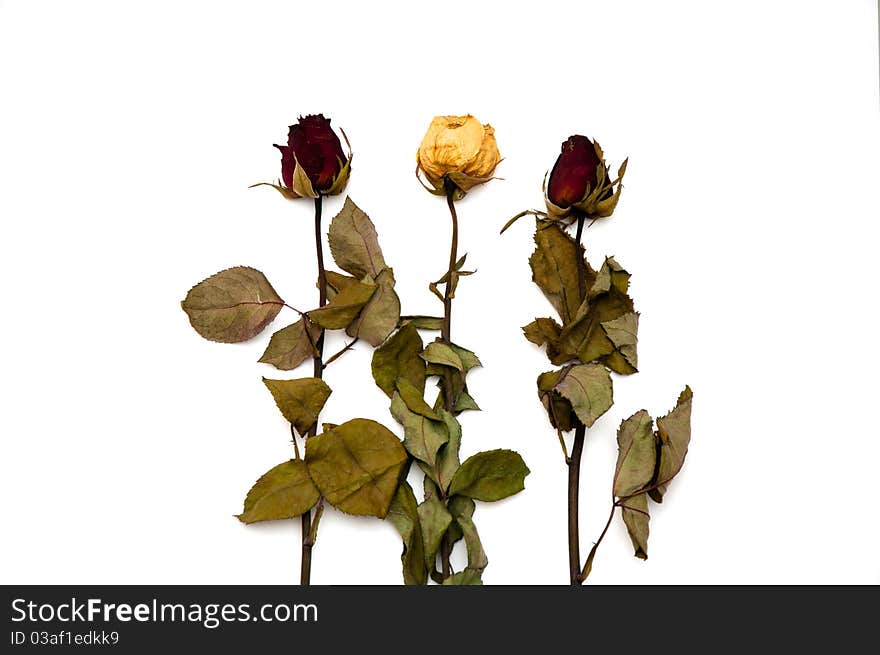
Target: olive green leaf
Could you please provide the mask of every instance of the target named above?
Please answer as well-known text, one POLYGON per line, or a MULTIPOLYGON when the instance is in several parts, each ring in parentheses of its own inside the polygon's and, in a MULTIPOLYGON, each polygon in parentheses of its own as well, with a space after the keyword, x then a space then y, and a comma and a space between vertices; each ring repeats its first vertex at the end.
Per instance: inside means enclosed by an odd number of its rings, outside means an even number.
POLYGON ((376 383, 390 398, 398 388, 396 381, 401 378, 408 381, 423 395, 425 387, 426 368, 425 361, 418 356, 423 351, 423 344, 416 328, 411 322, 402 327, 378 348, 374 352, 372 360, 372 373, 376 383))
POLYGON ((386 517, 395 527, 403 539, 403 550, 401 558, 404 581, 405 585, 423 585, 427 583, 427 572, 423 538, 419 519, 417 502, 413 490, 404 479, 398 486, 386 517))
POLYGON ((350 336, 362 339, 375 347, 382 343, 397 326, 400 315, 400 301, 394 289, 395 283, 393 272, 390 268, 385 268, 375 279, 376 290, 363 308, 360 313, 348 327, 347 332, 350 336))
POLYGON ((649 485, 654 474, 656 459, 656 450, 653 432, 653 420, 646 410, 641 410, 622 422, 617 434, 618 448, 618 456, 612 491, 616 497, 625 498, 649 485))
POLYGON ((382 518, 386 516, 407 462, 407 454, 397 437, 388 429, 375 421, 360 418, 350 420, 307 440, 305 460, 310 474, 321 493, 331 505, 344 512, 357 515, 370 515, 382 518))
POLYGON ((450 576, 444 580, 442 584, 449 586, 467 585, 471 586, 478 585, 483 585, 481 578, 481 572, 466 567, 465 569, 450 576))
POLYGON ((332 300, 336 295, 344 289, 358 282, 356 278, 330 270, 325 271, 326 287, 326 291, 328 300, 332 300))
POLYGON ((329 228, 328 241, 333 258, 340 268, 360 279, 368 276, 375 279, 386 266, 378 241, 377 233, 374 225, 370 219, 348 196, 341 211, 332 220, 329 228))
POLYGON ((443 366, 454 368, 462 372, 466 371, 465 366, 458 354, 450 345, 437 341, 429 343, 420 356, 427 362, 443 366))
POLYGON ((523 327, 522 329, 526 338, 531 342, 540 347, 545 345, 548 358, 555 363, 562 363, 562 361, 557 362, 559 353, 557 343, 560 337, 562 327, 553 318, 536 318, 533 322, 523 327))
POLYGON ((307 312, 308 319, 326 329, 339 329, 348 327, 373 295, 377 287, 373 284, 356 282, 339 291, 328 304, 320 308, 307 312))
POLYGON ((331 393, 330 387, 321 379, 311 377, 291 380, 276 380, 263 378, 263 382, 272 394, 277 406, 286 419, 293 424, 299 434, 304 435, 316 422, 319 414, 331 393))
POLYGON ((660 442, 659 457, 659 465, 657 471, 656 480, 661 484, 650 492, 651 498, 657 502, 661 502, 669 483, 680 471, 683 466, 690 440, 691 430, 691 412, 693 395, 690 387, 685 387, 679 397, 675 408, 665 416, 657 419, 658 437, 660 442))
POLYGON ((613 389, 610 375, 605 367, 597 364, 583 364, 573 366, 563 372, 554 388, 561 396, 569 401, 579 420, 585 425, 589 427, 613 405, 613 389))
POLYGON ((466 390, 462 390, 455 401, 454 412, 457 414, 467 410, 480 411, 480 408, 476 402, 466 390))
MULTIPOLYGON (((465 542, 467 554, 468 568, 477 572, 482 572, 488 564, 488 559, 484 550, 476 527, 472 519, 475 509, 475 503, 469 498, 459 496, 450 500, 449 509, 455 521, 455 525, 460 532, 465 542)), ((454 542, 458 539, 452 539, 454 535, 451 530, 450 539, 454 542)))
POLYGON ((619 292, 623 294, 628 293, 630 274, 617 263, 612 256, 606 258, 596 276, 595 280, 589 290, 587 298, 591 299, 601 294, 609 292, 612 286, 619 292))
POLYGON ((538 395, 547 413, 552 426, 563 433, 574 429, 580 425, 570 402, 559 394, 555 389, 557 382, 564 371, 549 371, 539 375, 537 381, 538 395))
POLYGON ((418 514, 424 542, 425 563, 429 570, 433 570, 438 552, 442 539, 453 519, 445 504, 436 497, 427 499, 418 506, 418 514))
POLYGON ((319 493, 310 477, 305 463, 301 460, 290 460, 274 467, 260 477, 248 493, 244 502, 243 512, 236 517, 245 524, 263 521, 294 518, 310 510, 318 501, 319 493))
POLYGON ((438 317, 418 315, 407 315, 399 317, 401 324, 411 323, 416 327, 420 329, 438 331, 442 330, 444 320, 443 317, 438 317))
POLYGON ((404 428, 404 447, 413 457, 427 464, 433 477, 437 464, 437 455, 439 448, 449 440, 449 435, 445 423, 439 420, 432 420, 410 410, 402 399, 399 393, 395 393, 392 398, 391 407, 391 412, 394 417, 404 428))
POLYGON ((320 327, 303 318, 296 322, 275 332, 271 337, 268 346, 258 362, 269 363, 281 370, 291 370, 296 368, 304 361, 317 355, 316 344, 321 332, 320 327))
POLYGON ((221 271, 192 287, 181 304, 188 317, 193 328, 203 337, 212 341, 230 343, 245 341, 259 334, 278 314, 284 303, 261 271, 248 267, 238 266, 221 271))
POLYGON ((519 454, 510 450, 499 449, 477 453, 462 463, 450 482, 449 491, 450 495, 457 494, 484 501, 496 501, 515 494, 524 489, 524 479, 530 472, 519 454))
POLYGON ((542 290, 559 314, 564 324, 570 323, 581 304, 581 297, 578 284, 578 269, 579 261, 583 263, 585 275, 585 285, 587 289, 591 287, 596 275, 584 258, 584 248, 557 225, 551 224, 537 228, 535 235, 536 249, 530 258, 530 262, 534 281, 542 290))
POLYGON ((649 521, 650 517, 648 509, 647 494, 643 493, 628 498, 621 503, 622 517, 632 542, 636 557, 644 560, 647 559, 647 544, 649 533, 649 521))
POLYGON ((398 378, 395 382, 397 391, 396 392, 410 410, 429 419, 437 421, 441 420, 440 416, 426 403, 421 392, 410 382, 403 378, 398 378))
POLYGON ((471 351, 453 343, 449 345, 456 354, 462 363, 464 373, 466 373, 472 369, 477 367, 481 367, 482 365, 478 357, 471 351))
POLYGON ((452 414, 441 408, 438 411, 446 427, 448 438, 445 444, 441 446, 437 455, 435 468, 438 485, 444 492, 448 490, 450 483, 460 466, 459 454, 462 437, 462 430, 458 421, 452 414))
MULTIPOLYGON (((623 359, 625 364, 629 365, 634 373, 637 369, 637 339, 639 314, 635 312, 629 312, 613 320, 602 322, 601 326, 607 336, 614 345, 616 352, 609 356, 609 360, 619 354, 623 359)), ((616 367, 612 366, 613 370, 620 372, 616 367)))

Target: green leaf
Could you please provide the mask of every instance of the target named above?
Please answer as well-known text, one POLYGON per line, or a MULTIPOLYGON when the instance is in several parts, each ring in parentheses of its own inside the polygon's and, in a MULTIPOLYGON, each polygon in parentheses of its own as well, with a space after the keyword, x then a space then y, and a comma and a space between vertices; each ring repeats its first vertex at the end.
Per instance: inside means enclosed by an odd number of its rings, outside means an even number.
POLYGON ((441 421, 440 417, 425 401, 421 393, 412 383, 405 379, 399 378, 395 382, 399 396, 410 410, 422 416, 437 421, 441 421))
POLYGON ((613 389, 610 375, 605 367, 597 364, 575 365, 563 372, 554 388, 561 396, 569 401, 579 420, 588 427, 592 426, 598 418, 604 414, 613 404, 613 389))
POLYGON ((458 353, 450 346, 450 345, 437 341, 429 343, 420 356, 427 362, 443 366, 454 368, 461 372, 465 372, 467 370, 458 353))
POLYGON ((647 494, 643 493, 630 497, 621 503, 622 517, 632 542, 636 557, 645 560, 647 559, 647 545, 649 533, 649 517, 647 494))
POLYGON ((391 412, 394 417, 404 428, 404 447, 412 456, 428 465, 433 474, 437 464, 437 454, 440 447, 448 441, 449 437, 446 426, 443 422, 431 420, 410 410, 406 405, 399 394, 395 392, 391 404, 391 412))
POLYGON ((390 268, 386 268, 375 278, 376 290, 359 314, 349 326, 347 332, 350 336, 362 339, 375 347, 382 343, 397 326, 400 314, 400 301, 394 289, 395 283, 393 272, 390 268))
POLYGON ((397 437, 389 430, 377 422, 367 419, 353 419, 307 440, 305 460, 310 474, 321 493, 331 505, 344 512, 356 515, 369 515, 385 518, 407 463, 407 454, 397 437))
POLYGON ((399 378, 409 381, 423 396, 425 387, 426 368, 424 360, 419 357, 424 345, 415 326, 410 323, 402 327, 375 351, 372 360, 372 374, 377 384, 390 398, 398 388, 396 382, 399 378))
POLYGON ((617 434, 618 448, 618 456, 613 486, 614 495, 621 498, 628 496, 648 486, 654 474, 656 459, 656 450, 653 432, 653 420, 646 410, 641 410, 622 422, 617 434))
POLYGON ((270 339, 269 343, 259 362, 271 364, 281 370, 291 370, 296 368, 307 359, 317 356, 317 351, 315 347, 321 331, 319 327, 303 318, 296 322, 275 332, 270 339))
POLYGON ((472 519, 475 509, 473 500, 459 496, 450 500, 449 509, 465 542, 467 554, 468 568, 479 573, 483 571, 488 564, 488 559, 484 550, 476 527, 472 519))
POLYGON ((454 475, 449 488, 450 495, 457 494, 484 501, 496 501, 518 493, 524 488, 524 479, 530 472, 519 454, 510 450, 499 449, 477 453, 465 461, 454 475))
POLYGON ((360 279, 368 276, 375 279, 386 267, 375 227, 370 218, 348 196, 341 211, 332 219, 329 229, 328 240, 332 256, 340 268, 360 279))
POLYGON ((319 493, 310 477, 305 463, 301 460, 291 460, 276 466, 263 475, 253 486, 245 499, 243 512, 236 517, 245 524, 263 521, 294 518, 310 510, 318 501, 319 493))
POLYGON ((423 585, 427 583, 428 573, 425 562, 424 545, 416 499, 412 489, 404 479, 398 486, 386 517, 397 529, 403 540, 403 550, 401 558, 404 582, 407 585, 423 585))
POLYGON ((483 585, 481 578, 481 572, 468 568, 456 573, 445 579, 442 584, 449 586, 462 586, 466 585, 471 586, 477 585, 479 586, 483 585))
POLYGON ((315 425, 319 414, 331 393, 330 387, 321 379, 312 377, 292 380, 276 380, 263 378, 263 382, 272 394, 277 406, 286 419, 292 424, 300 435, 306 434, 311 427, 315 425))
POLYGON ((590 288, 596 275, 584 259, 584 248, 579 244, 575 244, 574 239, 555 224, 539 227, 535 234, 536 249, 530 258, 534 281, 542 290, 559 314, 564 324, 570 323, 581 304, 581 297, 579 292, 577 267, 580 260, 584 264, 586 289, 590 288))
POLYGON ((425 562, 428 569, 433 570, 442 539, 453 519, 445 504, 437 498, 433 497, 427 499, 418 506, 418 514, 421 526, 424 543, 425 562))
POLYGON ((675 408, 665 416, 657 419, 658 437, 660 441, 659 460, 656 481, 662 484, 650 492, 651 498, 657 502, 661 502, 670 482, 682 469, 689 445, 691 433, 691 414, 693 394, 689 386, 684 388, 679 397, 675 408))
POLYGON ((340 329, 348 327, 357 316, 376 291, 376 285, 357 282, 344 288, 323 307, 307 312, 308 319, 325 329, 340 329))
POLYGON ((188 317, 193 328, 203 337, 212 341, 230 343, 246 341, 260 333, 278 314, 284 303, 261 271, 249 267, 239 266, 221 271, 192 287, 181 304, 188 317))

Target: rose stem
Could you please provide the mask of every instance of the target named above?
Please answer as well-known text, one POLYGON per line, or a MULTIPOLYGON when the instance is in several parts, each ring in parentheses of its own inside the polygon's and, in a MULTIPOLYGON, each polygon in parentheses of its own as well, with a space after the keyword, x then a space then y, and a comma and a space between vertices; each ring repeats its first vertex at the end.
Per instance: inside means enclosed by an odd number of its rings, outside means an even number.
MULTIPOLYGON (((319 299, 319 308, 327 303, 326 284, 326 274, 324 266, 321 228, 322 208, 322 196, 319 195, 315 200, 315 240, 318 275, 319 299)), ((311 524, 312 518, 311 509, 301 515, 302 542, 301 559, 301 576, 300 585, 305 586, 310 585, 310 578, 312 551, 314 541, 311 537, 311 524)), ((322 328, 315 344, 316 354, 313 359, 313 374, 315 378, 322 379, 324 366, 323 359, 324 332, 322 328)), ((316 417, 315 424, 309 429, 307 437, 311 437, 317 434, 318 421, 316 417)))
MULTIPOLYGON (((579 488, 580 466, 585 437, 586 426, 579 424, 575 430, 573 445, 568 464, 569 470, 568 493, 568 527, 569 551, 570 585, 581 585, 580 574, 579 527, 579 488)), ((577 215, 576 242, 576 260, 579 298, 582 303, 586 296, 585 267, 580 252, 581 241, 585 217, 580 211, 577 215)))
MULTIPOLYGON (((458 237, 458 224, 457 215, 454 204, 455 185, 448 181, 445 183, 447 203, 452 220, 452 231, 449 264, 444 294, 444 318, 441 333, 441 341, 446 344, 451 344, 451 321, 452 297, 454 285, 453 280, 453 270, 457 261, 458 237)), ((441 548, 442 576, 444 580, 453 574, 450 561, 452 546, 447 532, 442 539, 441 548)), ((452 414, 455 402, 451 370, 445 370, 443 388, 445 409, 452 414)), ((445 490, 440 488, 441 499, 446 500, 445 490)))

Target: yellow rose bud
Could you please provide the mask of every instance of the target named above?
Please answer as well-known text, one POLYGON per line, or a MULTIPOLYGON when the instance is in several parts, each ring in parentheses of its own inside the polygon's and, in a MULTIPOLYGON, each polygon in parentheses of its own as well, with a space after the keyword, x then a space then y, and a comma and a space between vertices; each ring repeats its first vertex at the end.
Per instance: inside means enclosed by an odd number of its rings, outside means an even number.
POLYGON ((417 172, 421 171, 439 195, 445 195, 447 182, 457 190, 457 198, 462 196, 472 187, 492 179, 494 171, 501 158, 494 135, 494 129, 488 124, 484 125, 471 115, 461 116, 438 116, 433 119, 422 141, 417 154, 417 172))

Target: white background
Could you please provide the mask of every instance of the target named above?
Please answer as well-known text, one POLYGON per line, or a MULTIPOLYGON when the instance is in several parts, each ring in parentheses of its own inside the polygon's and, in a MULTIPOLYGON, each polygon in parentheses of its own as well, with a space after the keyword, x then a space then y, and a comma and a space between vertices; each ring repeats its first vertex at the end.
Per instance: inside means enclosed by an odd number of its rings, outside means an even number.
MULTIPOLYGON (((520 209, 541 206, 541 179, 570 133, 598 137, 613 165, 630 156, 627 184, 617 213, 585 234, 592 263, 611 253, 633 273, 632 291, 640 313, 640 374, 615 380, 615 407, 589 431, 582 482, 582 549, 585 554, 607 517, 618 421, 643 407, 658 416, 669 409, 685 382, 695 389, 693 444, 684 471, 652 516, 649 561, 636 560, 618 518, 601 549, 591 579, 598 583, 879 583, 878 461, 877 221, 880 216, 880 142, 876 5, 868 0, 693 2, 452 3, 0 2, 0 263, 3 285, 0 491, 4 506, 0 574, 3 583, 296 583, 299 569, 299 521, 247 527, 233 518, 254 479, 290 455, 289 432, 259 376, 296 377, 257 363, 271 331, 235 347, 204 341, 193 332, 178 304, 192 284, 223 268, 241 263, 262 269, 289 303, 306 308, 315 302, 311 202, 287 202, 272 190, 246 187, 279 176, 278 144, 299 113, 323 112, 348 133, 356 154, 348 192, 376 223, 407 314, 441 311, 426 285, 446 268, 448 221, 444 202, 424 192, 413 177, 414 153, 432 115, 469 112, 496 127, 504 179, 477 189, 459 204, 462 249, 479 273, 462 281, 455 304, 453 338, 478 353, 485 366, 471 377, 471 391, 485 411, 463 415, 464 454, 502 446, 519 450, 531 469, 524 494, 478 509, 476 518, 490 561, 486 583, 563 583, 567 574, 564 463, 535 393, 534 378, 549 365, 518 328, 553 311, 530 280, 531 227, 527 218, 500 238, 499 226, 520 209)), ((314 553, 314 583, 399 583, 400 540, 391 524, 327 512, 314 553)), ((333 422, 364 415, 398 429, 370 375, 366 345, 331 365, 326 376, 334 391, 323 416, 333 422)), ((328 218, 342 206, 339 196, 326 203, 328 218)))

